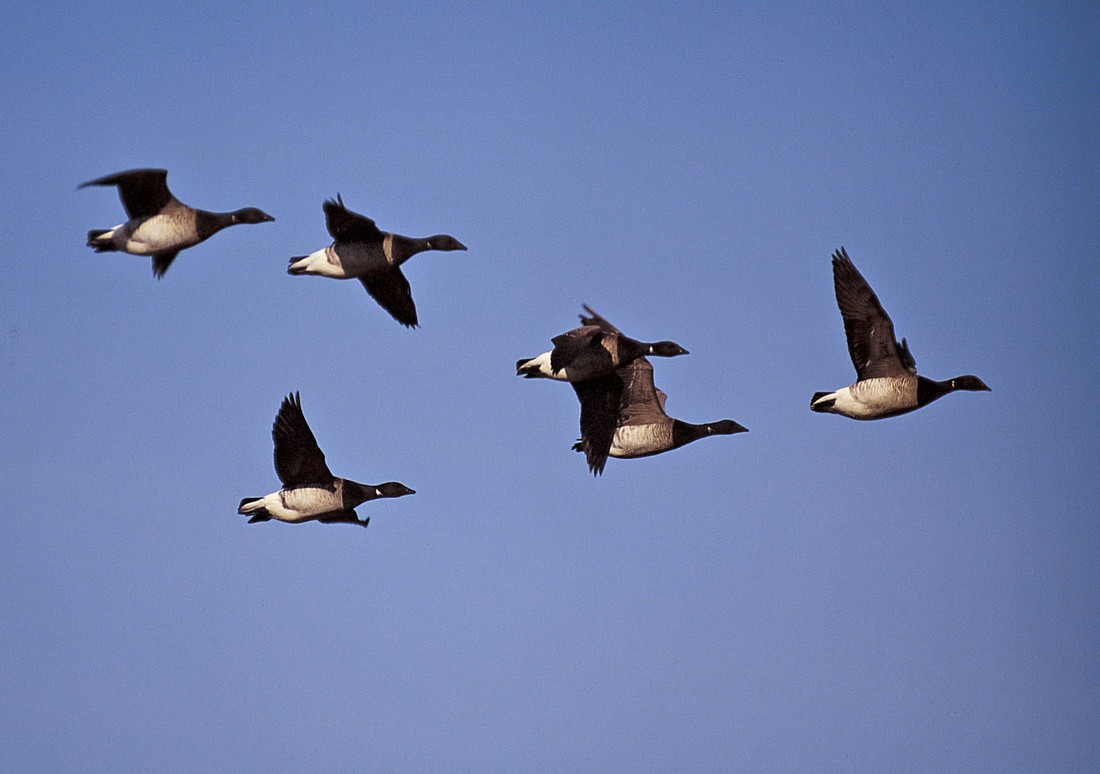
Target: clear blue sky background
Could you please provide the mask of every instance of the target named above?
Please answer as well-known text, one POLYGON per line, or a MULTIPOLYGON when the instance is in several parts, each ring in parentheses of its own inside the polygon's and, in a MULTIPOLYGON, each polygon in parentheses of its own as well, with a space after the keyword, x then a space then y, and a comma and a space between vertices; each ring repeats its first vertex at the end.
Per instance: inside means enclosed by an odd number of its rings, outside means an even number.
POLYGON ((1100 12, 1095 4, 771 4, 337 4, 326 6, 202 3, 183 6, 16 3, 0 30, 2 278, 0 285, 0 605, 0 767, 5 771, 1080 771, 1100 769, 1100 457, 1096 375, 1100 369, 1100 12), (597 480, 574 451, 579 406, 567 385, 516 379, 513 361, 542 352, 587 303, 634 337, 678 340, 692 355, 655 364, 672 415, 694 422, 730 417, 751 429, 650 459, 611 462, 597 480), (914 414, 870 424, 809 412, 810 394, 852 381, 828 255, 842 244, 869 280, 928 377, 979 374, 994 392, 953 395, 914 414), (372 526, 245 524, 236 503, 276 488, 269 429, 282 397, 294 389, 335 473, 371 483, 399 479, 419 493, 361 507, 372 526), (286 275, 286 260, 327 244, 321 202, 336 194, 389 231, 455 234, 470 251, 422 254, 406 265, 423 327, 403 330, 354 283, 286 275), (91 252, 84 234, 125 219, 113 189, 75 189, 84 180, 138 166, 165 167, 181 201, 214 210, 260 206, 276 223, 233 228, 182 254, 159 283, 147 258, 91 252))

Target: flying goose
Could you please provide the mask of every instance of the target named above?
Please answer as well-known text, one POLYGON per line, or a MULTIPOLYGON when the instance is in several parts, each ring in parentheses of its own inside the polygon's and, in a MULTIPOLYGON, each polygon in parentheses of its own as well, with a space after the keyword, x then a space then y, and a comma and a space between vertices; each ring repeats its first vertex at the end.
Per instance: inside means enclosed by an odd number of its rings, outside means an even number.
POLYGON ((857 373, 857 382, 833 392, 815 392, 809 405, 813 411, 838 414, 858 420, 871 420, 907 413, 956 390, 990 391, 989 387, 975 375, 965 375, 944 381, 935 381, 916 374, 915 362, 903 337, 900 345, 896 340, 892 322, 869 285, 852 263, 842 246, 832 257, 835 293, 844 323, 849 352, 857 373))
POLYGON ((329 245, 308 255, 291 257, 288 273, 294 275, 311 274, 340 279, 358 278, 371 297, 397 321, 407 327, 417 327, 418 321, 409 283, 399 267, 415 254, 428 250, 451 251, 468 249, 454 237, 444 234, 423 238, 414 238, 381 231, 372 219, 347 209, 338 193, 335 200, 328 200, 323 205, 327 228, 334 241, 329 245))
MULTIPOLYGON (((662 453, 711 435, 727 435, 748 431, 745 427, 729 419, 703 424, 693 424, 669 417, 664 410, 666 394, 654 387, 652 364, 642 355, 604 376, 572 383, 581 405, 581 440, 572 447, 585 453, 590 471, 595 475, 602 474, 608 456, 623 458, 643 457, 662 453)), ((602 317, 586 307, 591 317, 581 319, 587 325, 595 325, 606 332, 618 331, 602 317)))
POLYGON ((636 358, 648 355, 667 357, 689 354, 687 350, 672 341, 642 342, 626 336, 612 326, 605 327, 593 321, 600 317, 588 307, 584 305, 591 318, 581 315, 582 326, 551 338, 553 349, 534 358, 517 360, 517 375, 527 378, 549 378, 564 381, 577 382, 610 374, 636 358))
POLYGON ((205 211, 184 205, 173 196, 166 184, 167 171, 163 169, 135 169, 107 176, 83 183, 78 188, 90 186, 116 186, 129 220, 110 229, 95 229, 88 232, 87 244, 97 252, 116 251, 152 256, 153 272, 158 279, 166 272, 179 251, 198 244, 225 227, 245 223, 252 224, 274 221, 273 217, 256 208, 250 207, 223 213, 205 211))
POLYGON ((315 520, 325 523, 345 522, 366 527, 371 519, 359 520, 355 507, 368 500, 416 494, 413 490, 398 482, 368 485, 333 476, 302 412, 299 393, 285 397, 275 420, 272 431, 274 443, 274 467, 284 487, 261 498, 245 498, 240 502, 238 513, 251 516, 248 524, 273 519, 293 523, 315 520))

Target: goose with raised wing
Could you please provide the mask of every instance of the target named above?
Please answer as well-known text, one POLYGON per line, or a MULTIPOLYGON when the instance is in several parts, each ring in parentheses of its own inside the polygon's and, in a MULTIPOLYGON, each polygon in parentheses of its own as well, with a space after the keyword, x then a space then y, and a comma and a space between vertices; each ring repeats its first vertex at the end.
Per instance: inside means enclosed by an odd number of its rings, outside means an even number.
POLYGON ((359 520, 355 508, 364 502, 379 498, 391 498, 414 494, 414 490, 398 482, 369 485, 333 476, 302 411, 299 393, 285 397, 273 425, 274 457, 275 470, 283 485, 281 489, 263 497, 244 498, 239 504, 238 513, 251 516, 248 523, 272 520, 294 523, 314 520, 326 523, 343 522, 367 527, 370 519, 359 520))
POLYGON ((842 246, 832 257, 835 295, 843 320, 850 355, 857 374, 857 382, 832 392, 815 392, 809 405, 814 412, 833 413, 859 420, 873 420, 910 412, 955 391, 991 391, 978 376, 963 375, 941 382, 917 375, 914 359, 904 338, 897 343, 892 322, 870 286, 851 261, 842 246))

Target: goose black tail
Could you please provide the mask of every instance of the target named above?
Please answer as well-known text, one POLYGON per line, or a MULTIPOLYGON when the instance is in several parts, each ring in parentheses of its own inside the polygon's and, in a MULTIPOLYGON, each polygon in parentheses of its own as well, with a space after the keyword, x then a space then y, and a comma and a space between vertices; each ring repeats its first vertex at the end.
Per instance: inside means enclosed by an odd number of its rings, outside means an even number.
POLYGON ((264 498, 243 498, 240 503, 238 509, 238 514, 246 514, 252 516, 247 523, 253 523, 271 520, 270 513, 263 507, 257 507, 253 508, 247 507, 254 503, 258 502, 264 498))
POLYGON ((536 365, 526 365, 535 359, 531 358, 517 360, 516 366, 518 376, 522 376, 525 378, 533 378, 539 375, 539 367, 536 365))
POLYGON ((96 252, 113 251, 116 249, 108 242, 102 242, 98 241, 100 237, 110 233, 111 229, 96 229, 88 231, 87 246, 95 248, 96 252))

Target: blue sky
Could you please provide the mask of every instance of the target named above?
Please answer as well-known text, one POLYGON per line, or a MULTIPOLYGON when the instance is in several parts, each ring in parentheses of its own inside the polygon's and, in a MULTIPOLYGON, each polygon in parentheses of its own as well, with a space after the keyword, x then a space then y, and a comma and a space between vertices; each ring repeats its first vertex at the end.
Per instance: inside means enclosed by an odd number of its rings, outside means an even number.
POLYGON ((1100 289, 1100 13, 1094 5, 904 4, 680 5, 342 4, 315 10, 259 4, 145 7, 17 3, 1 31, 3 281, 0 285, 0 474, 5 514, 0 553, 0 767, 7 771, 885 771, 1079 771, 1100 769, 1100 421, 1094 408, 1100 289), (694 422, 731 418, 751 429, 651 458, 611 461, 598 480, 572 450, 580 408, 567 385, 516 379, 513 364, 574 324, 584 302, 634 337, 679 341, 692 355, 654 364, 671 415, 694 422), (853 380, 828 258, 842 244, 871 284, 928 377, 977 373, 994 392, 954 394, 912 415, 866 424, 808 411, 809 396, 853 380), (371 526, 246 524, 235 505, 276 488, 269 429, 281 399, 294 390, 335 474, 370 483, 399 479, 418 494, 362 506, 371 526), (453 233, 469 252, 421 254, 406 265, 422 327, 403 330, 354 283, 286 275, 286 261, 327 243, 321 202, 339 192, 349 207, 402 234, 453 233), (139 166, 165 167, 179 199, 211 210, 262 207, 276 222, 230 229, 183 253, 158 283, 146 258, 91 252, 84 234, 124 220, 112 189, 75 189, 82 181, 139 166))

